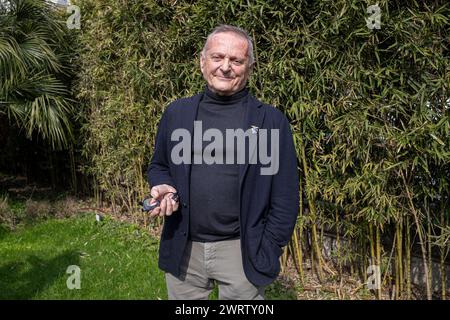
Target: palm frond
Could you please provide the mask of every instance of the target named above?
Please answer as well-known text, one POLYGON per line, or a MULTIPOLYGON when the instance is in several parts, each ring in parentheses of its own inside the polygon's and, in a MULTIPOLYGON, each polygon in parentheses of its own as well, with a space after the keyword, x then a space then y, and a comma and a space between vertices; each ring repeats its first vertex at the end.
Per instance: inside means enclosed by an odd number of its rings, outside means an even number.
POLYGON ((63 79, 71 74, 67 59, 69 47, 67 30, 52 6, 44 0, 10 0, 8 10, 1 8, 0 12, 2 18, 0 22, 0 74, 2 81, 0 85, 0 112, 7 114, 10 120, 27 129, 28 137, 35 131, 54 147, 59 148, 65 146, 72 137, 71 131, 70 118, 72 114, 71 100, 69 98, 69 91, 63 79))

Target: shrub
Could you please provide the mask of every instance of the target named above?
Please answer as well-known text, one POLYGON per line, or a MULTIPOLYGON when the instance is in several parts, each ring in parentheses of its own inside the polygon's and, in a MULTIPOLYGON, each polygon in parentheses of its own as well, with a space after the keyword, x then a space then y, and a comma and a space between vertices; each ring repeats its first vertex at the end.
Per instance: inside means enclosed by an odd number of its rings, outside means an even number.
POLYGON ((25 202, 25 210, 26 218, 32 220, 37 220, 46 219, 54 216, 53 215, 52 207, 49 201, 43 200, 38 201, 29 199, 25 202))
POLYGON ((72 197, 69 196, 61 200, 56 200, 52 205, 51 211, 52 209, 52 214, 57 218, 66 218, 71 217, 76 215, 78 211, 78 204, 76 200, 72 197))

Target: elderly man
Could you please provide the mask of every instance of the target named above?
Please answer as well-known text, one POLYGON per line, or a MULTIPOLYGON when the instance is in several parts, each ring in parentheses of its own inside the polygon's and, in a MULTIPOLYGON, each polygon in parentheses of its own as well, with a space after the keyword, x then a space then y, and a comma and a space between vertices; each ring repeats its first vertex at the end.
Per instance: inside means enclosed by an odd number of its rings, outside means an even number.
POLYGON ((233 26, 222 25, 215 28, 208 37, 200 56, 200 67, 207 84, 203 93, 175 101, 166 108, 158 128, 153 158, 148 169, 148 177, 154 202, 159 201, 160 205, 151 211, 150 215, 164 217, 159 256, 159 267, 165 271, 169 299, 207 299, 216 282, 219 288, 219 299, 264 299, 264 288, 276 278, 280 269, 279 258, 292 233, 298 212, 299 196, 296 154, 288 121, 280 111, 269 105, 261 103, 250 94, 246 85, 254 63, 252 40, 244 30, 233 26), (179 201, 173 199, 173 193, 177 193, 179 201))

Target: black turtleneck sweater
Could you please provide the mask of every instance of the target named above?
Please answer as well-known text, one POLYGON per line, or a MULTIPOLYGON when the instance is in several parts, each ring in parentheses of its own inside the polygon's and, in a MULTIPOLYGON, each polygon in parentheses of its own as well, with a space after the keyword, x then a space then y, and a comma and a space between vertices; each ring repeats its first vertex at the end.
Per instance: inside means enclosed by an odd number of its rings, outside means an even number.
MULTIPOLYGON (((226 145, 226 129, 242 129, 245 112, 245 102, 248 96, 248 89, 244 89, 230 96, 221 96, 214 93, 206 86, 205 93, 199 105, 196 121, 202 121, 202 135, 207 129, 214 128, 220 130, 224 141, 215 152, 223 152, 223 164, 206 164, 203 157, 200 165, 192 161, 190 183, 190 239, 194 241, 209 242, 240 238, 239 211, 239 167, 236 160, 236 150, 223 150, 226 145), (226 163, 226 152, 233 152, 234 161, 231 165, 226 163)), ((192 160, 194 158, 194 154, 202 155, 205 148, 213 141, 204 141, 202 149, 193 147, 192 160)))

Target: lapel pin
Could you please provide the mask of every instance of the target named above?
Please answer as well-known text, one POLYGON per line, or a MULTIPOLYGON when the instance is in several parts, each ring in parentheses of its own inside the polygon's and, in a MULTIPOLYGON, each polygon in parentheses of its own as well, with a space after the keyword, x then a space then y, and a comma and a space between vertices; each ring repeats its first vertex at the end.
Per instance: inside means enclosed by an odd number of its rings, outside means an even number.
POLYGON ((257 133, 259 128, 257 126, 251 125, 251 128, 252 134, 256 134, 257 133))

